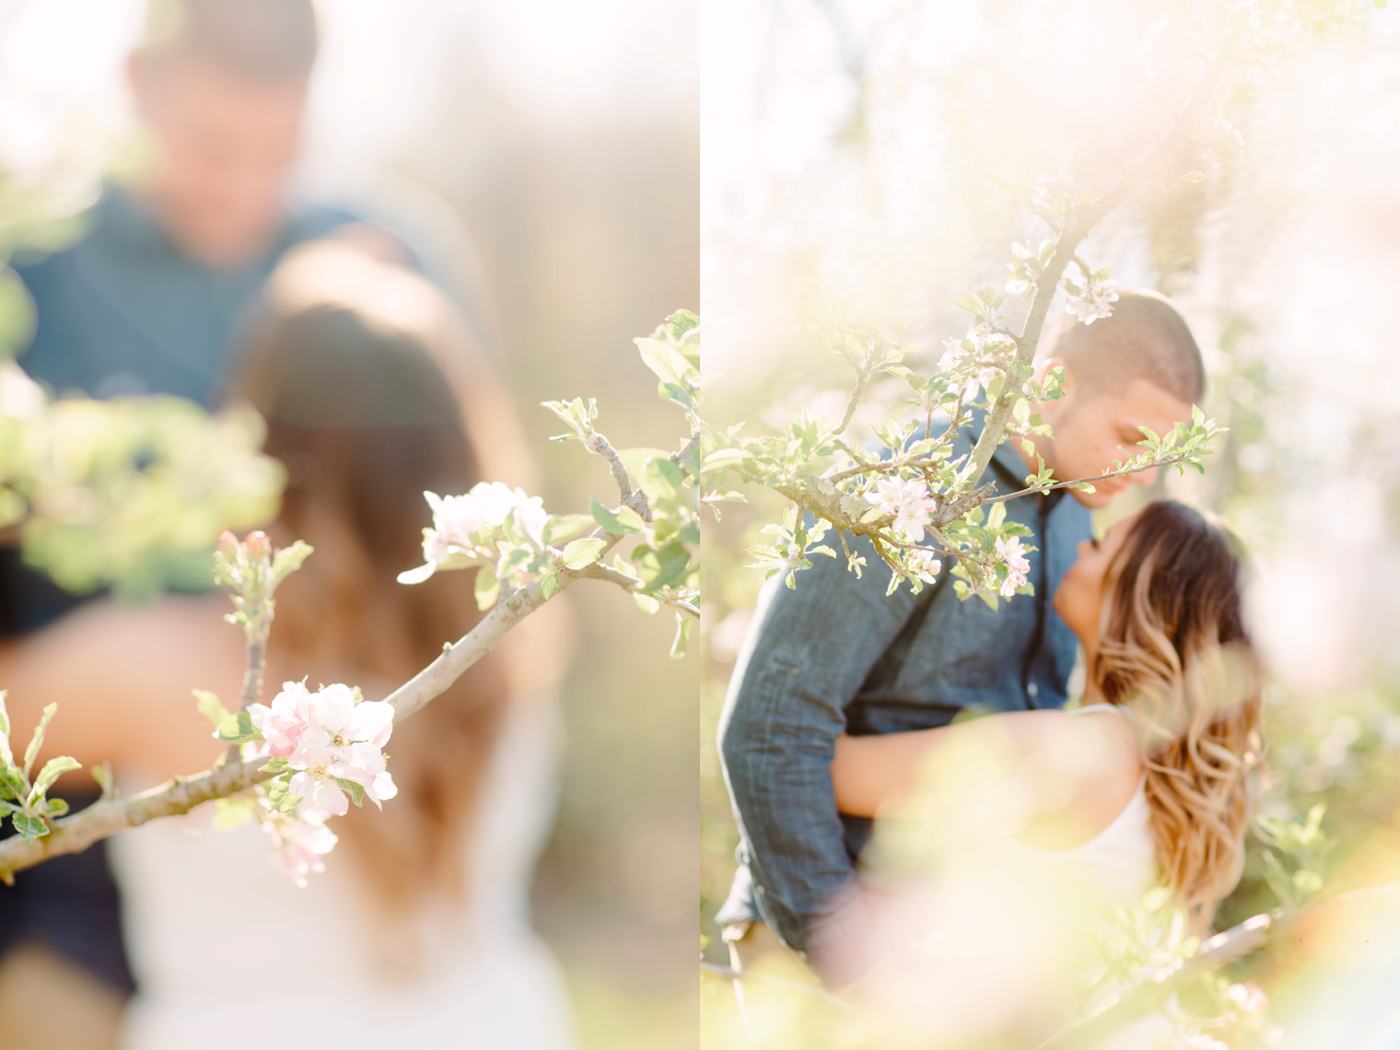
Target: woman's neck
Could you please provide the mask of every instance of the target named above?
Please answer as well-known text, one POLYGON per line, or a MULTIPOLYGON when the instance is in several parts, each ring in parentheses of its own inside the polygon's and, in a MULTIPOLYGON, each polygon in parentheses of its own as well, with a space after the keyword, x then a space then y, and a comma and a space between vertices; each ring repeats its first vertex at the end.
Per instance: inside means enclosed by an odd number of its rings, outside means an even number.
POLYGON ((1099 682, 1091 675, 1086 675, 1082 696, 1082 703, 1086 705, 1092 703, 1100 703, 1105 702, 1105 696, 1099 682))

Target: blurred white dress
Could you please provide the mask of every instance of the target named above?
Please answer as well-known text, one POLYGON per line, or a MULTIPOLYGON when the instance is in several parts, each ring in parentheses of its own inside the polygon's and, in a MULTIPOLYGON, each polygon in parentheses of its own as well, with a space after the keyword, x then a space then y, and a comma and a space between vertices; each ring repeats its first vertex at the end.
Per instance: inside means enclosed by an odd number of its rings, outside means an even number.
MULTIPOLYGON (((1160 881, 1143 780, 1114 819, 1093 838, 1066 850, 1037 849, 1006 835, 1003 821, 966 819, 958 823, 970 837, 957 839, 956 863, 944 864, 933 879, 889 882, 890 895, 881 903, 875 939, 881 961, 861 993, 876 1014, 888 1018, 894 1031, 921 1031, 929 1027, 952 1046, 987 1041, 997 1045, 1031 1044, 1113 1001, 1126 985, 1109 980, 1093 936, 1103 908, 1136 906, 1160 881)), ((1174 1035, 1166 1023, 1150 1017, 1095 1045, 1096 1050, 1154 1050, 1174 1035)), ((1113 707, 1097 704, 1074 709, 1088 715, 1113 707)))
POLYGON ((483 788, 471 851, 471 889, 466 904, 425 907, 414 931, 425 948, 421 977, 396 977, 393 964, 375 955, 376 940, 348 849, 332 851, 322 872, 300 890, 274 865, 269 838, 252 822, 228 831, 211 827, 212 807, 119 835, 111 839, 113 862, 124 900, 123 924, 140 991, 128 1010, 123 1045, 131 1050, 232 1050, 325 1047, 377 1050, 398 1046, 562 1050, 573 1046, 568 997, 559 965, 529 925, 528 892, 536 862, 554 816, 562 725, 556 704, 533 699, 512 705, 483 788))

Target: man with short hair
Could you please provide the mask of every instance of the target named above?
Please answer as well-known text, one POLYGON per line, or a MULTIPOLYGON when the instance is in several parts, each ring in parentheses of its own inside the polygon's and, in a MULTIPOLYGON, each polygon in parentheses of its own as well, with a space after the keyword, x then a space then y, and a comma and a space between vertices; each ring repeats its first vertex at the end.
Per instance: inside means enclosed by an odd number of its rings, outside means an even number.
MULTIPOLYGON (((1095 492, 1062 489, 1006 502, 1007 518, 1031 528, 1030 578, 1036 595, 1014 599, 999 611, 957 597, 945 573, 915 596, 906 586, 886 597, 891 572, 864 536, 851 539, 852 553, 865 556, 868 566, 859 578, 838 559, 816 558, 788 590, 777 576, 767 584, 730 683, 719 727, 720 756, 739 831, 738 869, 727 900, 716 915, 736 967, 775 938, 808 961, 829 987, 845 986, 865 969, 867 961, 841 955, 854 940, 843 933, 862 921, 853 887, 857 861, 872 832, 871 820, 837 813, 829 769, 838 734, 888 733, 946 725, 963 709, 974 705, 1003 711, 1064 706, 1077 640, 1050 603, 1080 541, 1090 536, 1090 511, 1104 506, 1133 484, 1149 485, 1156 468, 1097 484, 1095 492)), ((1188 326, 1168 300, 1153 291, 1123 291, 1111 315, 1084 326, 1067 316, 1045 334, 1036 363, 1040 380, 1056 365, 1064 367, 1064 397, 1037 405, 1054 436, 1033 438, 1037 450, 1058 481, 1092 477, 1108 472, 1113 462, 1136 451, 1140 424, 1164 433, 1204 396, 1204 367, 1188 326)), ((1020 490, 1036 466, 1017 441, 1001 444, 982 479, 1002 494, 1020 490)), ((971 451, 983 420, 975 413, 973 424, 956 437, 954 457, 971 451)))

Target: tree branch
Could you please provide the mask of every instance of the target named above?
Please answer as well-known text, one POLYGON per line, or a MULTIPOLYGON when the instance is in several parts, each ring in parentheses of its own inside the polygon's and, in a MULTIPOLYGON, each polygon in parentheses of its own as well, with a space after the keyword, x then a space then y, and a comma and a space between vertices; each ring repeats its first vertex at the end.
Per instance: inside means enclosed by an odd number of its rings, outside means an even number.
MULTIPOLYGON (((1069 228, 1062 233, 1050 260, 1036 282, 1031 308, 1017 342, 1016 360, 1023 364, 1030 364, 1063 272, 1089 230, 1126 198, 1159 163, 1176 141, 1202 99, 1206 85, 1213 81, 1213 70, 1206 71, 1175 118, 1144 157, 1114 186, 1080 214, 1069 228)), ((981 477, 1002 439, 1016 400, 1017 391, 1009 383, 989 411, 982 431, 972 453, 967 476, 975 481, 981 477)))
MULTIPOLYGON (((132 797, 102 800, 73 815, 53 821, 50 833, 29 842, 17 836, 0 843, 0 880, 12 884, 14 874, 54 857, 78 852, 122 830, 137 827, 155 819, 183 814, 203 803, 239 793, 277 774, 261 769, 269 761, 264 757, 226 760, 197 776, 181 777, 132 797)), ((463 673, 488 653, 510 629, 546 602, 536 582, 526 588, 505 592, 487 615, 466 635, 444 646, 442 654, 384 699, 395 708, 395 723, 414 715, 453 684, 463 673)), ((556 595, 588 571, 562 568, 556 595)))

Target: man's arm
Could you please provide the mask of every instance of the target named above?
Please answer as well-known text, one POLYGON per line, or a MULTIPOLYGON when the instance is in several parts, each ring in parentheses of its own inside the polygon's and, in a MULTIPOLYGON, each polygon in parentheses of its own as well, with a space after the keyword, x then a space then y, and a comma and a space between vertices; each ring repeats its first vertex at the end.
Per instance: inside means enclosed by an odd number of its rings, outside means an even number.
POLYGON ((904 627, 917 603, 932 598, 927 590, 915 599, 905 583, 894 595, 885 596, 891 573, 865 538, 854 538, 849 545, 868 560, 861 579, 847 571, 844 558, 814 557, 814 568, 797 573, 795 589, 787 589, 778 578, 766 588, 772 599, 759 615, 732 678, 719 727, 720 757, 739 826, 746 842, 761 909, 785 944, 810 955, 820 946, 823 924, 836 914, 834 898, 855 873, 845 849, 830 773, 836 738, 845 729, 845 709, 869 673, 904 627))

